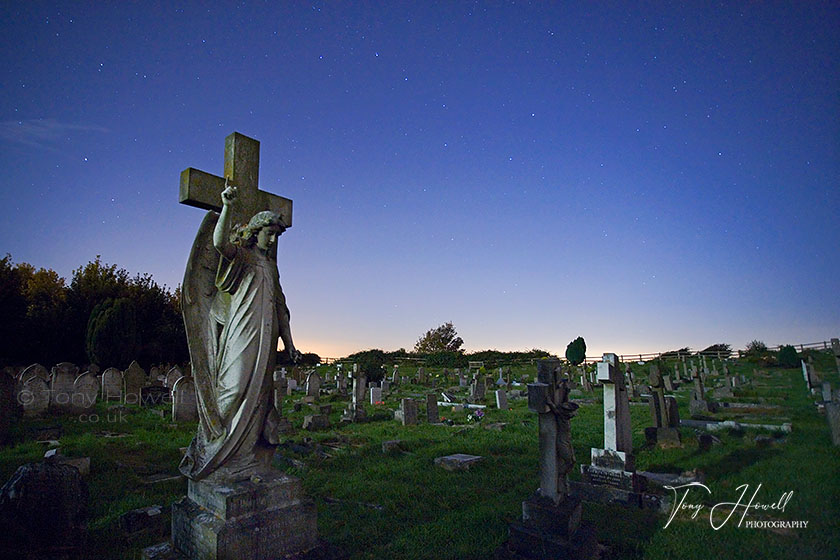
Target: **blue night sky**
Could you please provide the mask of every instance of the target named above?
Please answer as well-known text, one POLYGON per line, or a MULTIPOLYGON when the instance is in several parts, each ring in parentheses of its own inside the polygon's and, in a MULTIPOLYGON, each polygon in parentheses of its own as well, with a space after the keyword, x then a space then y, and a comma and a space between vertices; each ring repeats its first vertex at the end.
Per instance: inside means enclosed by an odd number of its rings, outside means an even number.
POLYGON ((840 220, 840 112, 840 5, 828 2, 676 4, 497 2, 342 3, 158 3, 6 2, 0 7, 3 87, 0 96, 0 156, 4 172, 0 200, 7 216, 0 224, 0 252, 65 276, 97 255, 132 272, 150 272, 161 285, 178 286, 203 211, 178 204, 179 173, 188 166, 221 175, 225 135, 237 131, 261 141, 260 188, 294 199, 294 226, 279 240, 279 265, 297 347, 332 358, 368 348, 409 349, 424 331, 452 320, 469 350, 540 348, 560 353, 579 334, 586 339, 590 354, 662 351, 725 342, 741 349, 754 338, 770 344, 818 342, 840 334, 840 220))

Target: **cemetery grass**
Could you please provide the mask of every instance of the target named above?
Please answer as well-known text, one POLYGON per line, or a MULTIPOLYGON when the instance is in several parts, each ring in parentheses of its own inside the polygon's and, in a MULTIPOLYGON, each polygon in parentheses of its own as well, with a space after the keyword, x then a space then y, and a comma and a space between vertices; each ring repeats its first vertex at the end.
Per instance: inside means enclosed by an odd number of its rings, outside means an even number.
MULTIPOLYGON (((321 404, 332 404, 331 430, 295 433, 277 452, 274 467, 301 478, 307 493, 317 504, 319 536, 352 558, 490 559, 507 538, 507 524, 519 518, 522 501, 535 493, 537 482, 537 422, 525 399, 510 399, 511 411, 496 410, 489 386, 485 419, 478 423, 468 422, 467 411, 455 412, 441 406, 440 415, 454 422, 453 426, 425 424, 422 400, 429 388, 412 385, 399 387, 379 406, 366 406, 368 421, 355 424, 339 424, 344 399, 322 396, 321 404), (421 400, 419 426, 402 426, 392 419, 400 397, 413 396, 421 400), (449 472, 434 466, 434 458, 455 453, 479 455, 484 459, 465 472, 449 472), (382 441, 401 440, 400 450, 383 454, 382 441)), ((662 450, 645 446, 644 428, 651 424, 648 406, 631 405, 634 450, 638 469, 660 472, 702 471, 713 496, 691 493, 691 500, 706 505, 694 520, 688 512, 679 513, 666 529, 667 515, 584 502, 583 519, 594 525, 604 558, 638 559, 751 558, 835 558, 840 546, 840 481, 840 451, 831 445, 826 419, 817 412, 799 370, 769 369, 769 377, 755 377, 753 386, 736 391, 732 402, 760 402, 781 408, 752 416, 726 411, 710 416, 747 423, 794 424, 790 434, 746 430, 715 433, 721 442, 702 454, 698 449, 696 430, 682 427, 683 448, 662 450), (774 503, 785 492, 794 492, 784 512, 756 512, 759 519, 808 520, 808 529, 778 530, 738 528, 740 509, 720 531, 710 528, 708 509, 719 502, 735 502, 744 483, 753 490, 762 484, 757 500, 774 503), (771 435, 772 442, 764 446, 754 441, 758 435, 771 435)), ((19 421, 13 428, 13 443, 0 449, 0 473, 6 481, 22 463, 39 460, 49 445, 32 441, 45 428, 61 426, 60 440, 63 455, 92 457, 89 477, 90 547, 87 559, 138 558, 142 548, 166 540, 166 534, 141 534, 128 539, 119 529, 119 516, 132 509, 155 504, 162 505, 168 534, 169 506, 186 493, 186 481, 176 477, 181 452, 195 433, 195 424, 174 425, 144 408, 129 406, 120 421, 109 422, 109 408, 99 403, 97 424, 69 415, 19 421)), ((571 428, 577 463, 589 463, 590 447, 603 447, 603 415, 598 389, 584 396, 571 428)), ((840 382, 833 364, 819 356, 816 371, 835 386, 840 382)), ((688 417, 688 391, 684 387, 675 392, 683 419, 688 417)), ((291 423, 300 428, 308 407, 294 413, 287 401, 291 423)), ((732 372, 752 377, 754 365, 745 361, 732 372)), ((514 373, 528 373, 533 380, 535 366, 514 373)), ((580 479, 577 465, 570 478, 580 479)))

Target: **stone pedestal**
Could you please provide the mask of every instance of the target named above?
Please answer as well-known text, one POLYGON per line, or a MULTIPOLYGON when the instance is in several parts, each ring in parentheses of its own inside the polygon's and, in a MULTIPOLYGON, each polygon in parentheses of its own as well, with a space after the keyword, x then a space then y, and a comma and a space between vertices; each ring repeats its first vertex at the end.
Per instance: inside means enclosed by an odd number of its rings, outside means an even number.
POLYGON ((188 495, 172 505, 172 542, 170 547, 161 546, 151 547, 143 551, 143 559, 172 558, 178 557, 193 560, 273 560, 290 554, 303 553, 317 546, 317 518, 315 504, 305 498, 299 479, 280 473, 269 473, 263 480, 238 482, 229 484, 189 480, 188 495))
POLYGON ((535 496, 523 502, 522 521, 510 524, 509 529, 510 538, 507 544, 507 550, 517 558, 540 559, 554 559, 559 558, 582 559, 593 558, 598 550, 594 530, 586 524, 581 524, 581 503, 579 498, 570 495, 557 505, 546 499, 539 496, 535 496))

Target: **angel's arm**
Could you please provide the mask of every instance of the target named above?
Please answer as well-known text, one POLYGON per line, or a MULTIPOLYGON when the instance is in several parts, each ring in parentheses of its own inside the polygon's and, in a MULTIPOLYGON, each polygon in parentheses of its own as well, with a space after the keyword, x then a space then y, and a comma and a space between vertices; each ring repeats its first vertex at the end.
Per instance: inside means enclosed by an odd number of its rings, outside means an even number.
POLYGON ((236 187, 228 186, 222 191, 222 197, 223 205, 221 213, 214 230, 213 237, 213 243, 215 248, 226 258, 232 260, 235 255, 235 248, 229 240, 230 207, 236 197, 236 187))

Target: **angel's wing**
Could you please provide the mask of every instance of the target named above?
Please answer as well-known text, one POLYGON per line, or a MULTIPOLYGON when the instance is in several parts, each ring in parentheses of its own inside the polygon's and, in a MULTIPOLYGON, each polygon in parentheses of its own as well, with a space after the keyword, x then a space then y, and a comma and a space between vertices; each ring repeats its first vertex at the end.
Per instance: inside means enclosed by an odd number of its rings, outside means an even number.
POLYGON ((215 396, 213 375, 216 369, 217 343, 216 324, 210 313, 216 295, 215 278, 220 256, 212 244, 213 232, 220 214, 209 210, 200 226, 191 251, 184 278, 182 292, 182 308, 191 362, 191 367, 199 403, 198 407, 200 419, 208 431, 208 436, 213 439, 224 435, 225 430, 220 416, 215 396))

